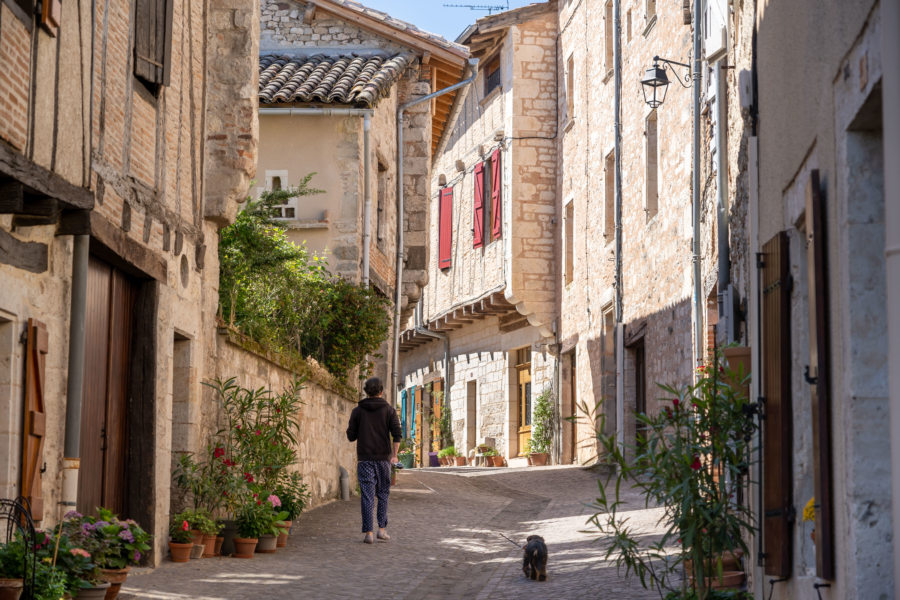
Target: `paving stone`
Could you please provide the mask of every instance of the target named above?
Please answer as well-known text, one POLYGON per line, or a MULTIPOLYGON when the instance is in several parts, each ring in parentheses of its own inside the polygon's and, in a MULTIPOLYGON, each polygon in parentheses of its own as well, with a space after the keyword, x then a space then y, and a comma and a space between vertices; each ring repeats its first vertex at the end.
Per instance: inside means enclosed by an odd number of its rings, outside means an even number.
MULTIPOLYGON (((642 589, 637 581, 622 579, 614 564, 605 561, 596 530, 588 523, 601 475, 595 468, 563 467, 483 469, 465 467, 401 471, 398 485, 392 489, 389 521, 390 543, 362 544, 358 498, 348 502, 337 501, 304 514, 295 525, 287 548, 249 560, 226 558, 203 559, 184 564, 165 562, 160 568, 132 573, 119 596, 124 599, 188 600, 320 598, 324 599, 391 598, 403 599, 608 598, 638 600, 659 598, 655 592, 642 589), (503 538, 501 533, 521 544, 530 533, 543 535, 549 549, 548 582, 526 581, 521 570, 522 550, 503 538)), ((649 533, 657 532, 658 509, 645 509, 637 496, 628 489, 625 496, 634 507, 631 524, 649 533)))

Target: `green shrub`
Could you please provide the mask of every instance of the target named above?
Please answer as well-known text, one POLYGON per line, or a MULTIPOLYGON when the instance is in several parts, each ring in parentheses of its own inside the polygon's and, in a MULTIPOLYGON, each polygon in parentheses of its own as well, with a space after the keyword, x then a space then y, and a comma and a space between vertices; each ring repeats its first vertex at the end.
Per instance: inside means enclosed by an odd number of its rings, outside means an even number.
POLYGON ((438 458, 445 458, 458 456, 456 450, 454 446, 449 446, 438 451, 438 458))
POLYGON ((535 400, 533 409, 531 437, 528 443, 528 449, 529 453, 549 453, 552 440, 553 428, 553 418, 552 393, 550 388, 546 388, 535 400))
POLYGON ((220 316, 225 321, 273 351, 290 353, 313 358, 340 379, 375 352, 388 335, 391 322, 388 299, 367 288, 332 275, 323 257, 311 256, 304 246, 297 246, 287 239, 285 226, 272 219, 273 207, 294 198, 322 192, 309 187, 310 174, 295 188, 264 193, 258 201, 249 201, 234 223, 221 231, 219 243, 220 275, 220 316))

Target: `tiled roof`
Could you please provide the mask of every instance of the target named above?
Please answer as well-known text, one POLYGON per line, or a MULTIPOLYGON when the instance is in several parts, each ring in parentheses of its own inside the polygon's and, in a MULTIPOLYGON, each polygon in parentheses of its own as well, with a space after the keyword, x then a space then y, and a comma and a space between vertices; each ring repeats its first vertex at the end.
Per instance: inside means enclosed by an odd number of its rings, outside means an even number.
POLYGON ((397 30, 404 31, 461 56, 468 56, 468 49, 464 46, 448 40, 439 35, 425 31, 408 22, 393 17, 387 13, 373 9, 353 0, 329 0, 317 4, 321 5, 329 3, 353 10, 376 20, 380 21, 397 30))
POLYGON ((259 98, 260 103, 267 104, 282 102, 303 102, 349 104, 367 107, 372 107, 383 97, 389 94, 391 87, 416 56, 411 53, 401 53, 391 57, 343 55, 339 56, 317 55, 305 58, 294 58, 286 56, 269 55, 260 57, 259 98))

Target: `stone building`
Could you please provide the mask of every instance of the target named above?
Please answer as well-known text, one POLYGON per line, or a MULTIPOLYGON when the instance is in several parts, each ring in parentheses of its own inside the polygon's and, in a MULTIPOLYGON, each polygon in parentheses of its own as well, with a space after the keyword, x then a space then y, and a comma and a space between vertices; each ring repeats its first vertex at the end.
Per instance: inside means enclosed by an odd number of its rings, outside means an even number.
POLYGON ((735 7, 728 17, 729 63, 737 67, 728 82, 728 170, 747 179, 745 194, 736 196, 729 223, 732 273, 743 273, 748 322, 743 340, 752 348, 753 377, 750 397, 763 399, 762 460, 748 496, 761 524, 761 534, 751 541, 752 589, 756 598, 868 599, 893 597, 897 582, 895 542, 898 524, 892 516, 892 488, 898 490, 897 429, 888 428, 888 415, 896 419, 899 396, 888 389, 896 375, 898 302, 888 300, 888 263, 896 252, 898 190, 888 182, 898 168, 900 133, 894 108, 900 97, 897 66, 900 19, 896 3, 864 0, 840 3, 797 2, 735 7), (800 516, 812 499, 816 520, 803 522, 800 516))
POLYGON ((579 417, 575 426, 563 424, 563 439, 573 436, 575 448, 563 443, 562 461, 590 461, 598 455, 594 429, 601 424, 578 410, 579 406, 604 418, 605 434, 618 432, 626 446, 635 442, 638 433, 634 413, 658 411, 657 383, 677 385, 690 382, 692 376, 691 309, 691 92, 673 81, 684 74, 670 68, 672 81, 664 104, 654 110, 645 103, 639 79, 657 56, 686 64, 690 51, 691 27, 684 24, 682 4, 639 0, 622 0, 620 4, 621 98, 619 157, 616 165, 615 106, 615 32, 612 0, 605 2, 559 2, 559 166, 557 214, 559 220, 561 268, 559 274, 560 303, 561 415, 579 417), (617 261, 621 264, 620 307, 616 307, 617 261), (616 203, 621 209, 620 248, 617 252, 616 203), (620 170, 621 185, 616 184, 616 167, 620 170), (622 325, 617 348, 617 321, 622 325))
POLYGON ((557 306, 557 279, 555 206, 557 171, 556 130, 556 3, 549 1, 481 18, 458 38, 480 61, 477 77, 454 108, 452 127, 439 145, 432 172, 432 193, 429 198, 430 211, 428 281, 416 312, 401 336, 402 390, 400 408, 409 435, 415 438, 423 454, 438 447, 439 427, 432 422, 449 411, 448 425, 457 451, 468 452, 488 440, 508 459, 523 455, 528 448, 533 400, 545 390, 553 394, 559 367, 553 348, 557 306))
MULTIPOLYGON (((342 0, 314 0, 302 2, 262 1, 259 95, 260 107, 260 149, 258 165, 259 189, 295 186, 306 174, 316 173, 309 185, 324 193, 296 198, 279 209, 291 239, 326 257, 332 272, 354 281, 369 283, 388 298, 396 299, 397 281, 398 216, 397 188, 398 160, 403 162, 405 270, 401 306, 415 302, 426 279, 426 234, 430 217, 426 210, 433 152, 442 135, 456 91, 407 109, 402 119, 403 148, 397 153, 398 111, 405 103, 461 81, 467 69, 468 49, 356 3, 342 0)), ((384 358, 375 362, 375 373, 386 380, 392 371, 393 341, 388 339, 378 353, 384 358)))
MULTIPOLYGON (((0 5, 0 323, 0 496, 26 496, 38 521, 48 527, 70 508, 90 512, 100 504, 139 521, 159 540, 167 539, 172 451, 195 449, 201 409, 200 381, 215 373, 215 317, 218 303, 217 230, 232 220, 255 169, 258 6, 253 0, 195 2, 186 0, 83 2, 9 0, 0 5)), ((159 560, 164 544, 157 543, 150 562, 159 560)))

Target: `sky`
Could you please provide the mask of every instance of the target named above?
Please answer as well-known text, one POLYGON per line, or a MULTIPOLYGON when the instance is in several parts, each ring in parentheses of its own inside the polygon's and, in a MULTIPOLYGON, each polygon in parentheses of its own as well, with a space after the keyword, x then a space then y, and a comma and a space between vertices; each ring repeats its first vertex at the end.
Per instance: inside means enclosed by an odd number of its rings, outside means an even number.
MULTIPOLYGON (((488 15, 488 10, 472 10, 465 8, 445 7, 444 4, 457 4, 501 7, 505 10, 507 0, 356 0, 368 7, 385 12, 396 18, 406 21, 426 31, 438 34, 452 41, 477 19, 488 15)), ((510 9, 517 8, 540 0, 508 0, 508 4, 510 9)))

